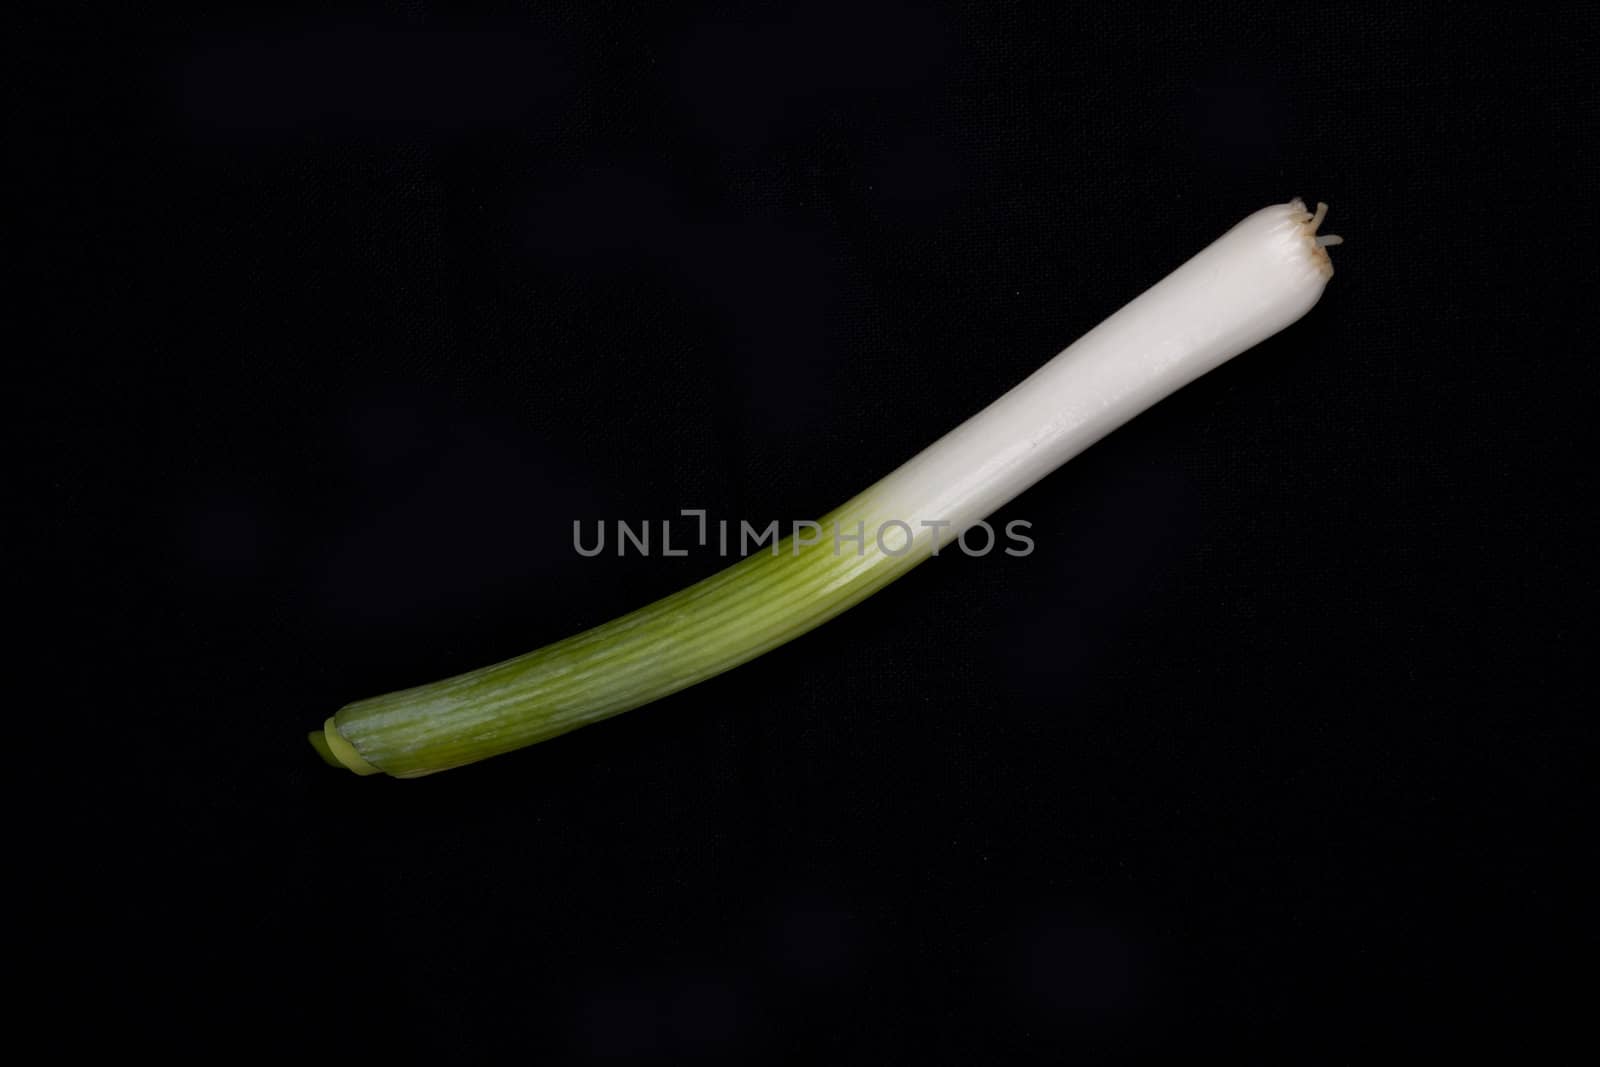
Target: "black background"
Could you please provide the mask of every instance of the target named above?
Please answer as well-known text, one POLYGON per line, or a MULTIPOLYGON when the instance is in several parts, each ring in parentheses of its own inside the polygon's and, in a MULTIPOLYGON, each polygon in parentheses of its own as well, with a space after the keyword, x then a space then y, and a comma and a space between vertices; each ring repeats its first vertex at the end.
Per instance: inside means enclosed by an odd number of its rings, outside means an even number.
POLYGON ((1156 11, 1097 5, 805 6, 409 5, 96 16, 73 4, 22 17, 11 37, 7 244, 16 268, 6 404, 13 462, 14 718, 42 731, 12 755, 30 800, 15 810, 40 908, 19 922, 47 946, 27 978, 58 1039, 440 1059, 1105 1060, 1202 1049, 1348 1063, 1460 1040, 1512 1049, 1555 1040, 1592 1008, 1593 916, 1567 906, 1584 852, 1589 565, 1595 209, 1584 153, 1596 119, 1593 12, 1248 5, 1156 11), (1308 318, 1149 412, 1002 511, 1034 523, 1029 559, 944 557, 822 630, 695 690, 536 748, 421 781, 354 778, 318 763, 304 734, 344 702, 480 666, 595 624, 713 571, 715 556, 580 559, 570 524, 708 509, 713 519, 805 519, 842 501, 981 406, 1252 210, 1297 195, 1331 202, 1337 276, 1308 318))

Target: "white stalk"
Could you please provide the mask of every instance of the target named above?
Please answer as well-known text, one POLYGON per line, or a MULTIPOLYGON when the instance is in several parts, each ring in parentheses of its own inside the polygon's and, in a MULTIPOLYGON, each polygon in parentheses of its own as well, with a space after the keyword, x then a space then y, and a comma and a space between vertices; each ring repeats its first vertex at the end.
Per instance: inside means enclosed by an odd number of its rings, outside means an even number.
POLYGON ((1340 243, 1340 237, 1315 234, 1328 208, 1320 203, 1314 215, 1298 199, 1254 213, 1037 370, 1018 385, 878 483, 869 493, 886 515, 905 519, 920 530, 917 520, 949 520, 957 531, 985 518, 1071 458, 1173 392, 1298 320, 1316 303, 1333 271, 1324 247, 1340 243))
POLYGON ((648 703, 729 669, 797 636, 859 602, 930 556, 939 544, 983 519, 1103 436, 1188 383, 1299 319, 1317 302, 1333 270, 1325 249, 1341 238, 1316 235, 1327 205, 1312 214, 1299 200, 1258 210, 976 415, 821 521, 824 536, 812 546, 789 539, 776 555, 759 554, 631 614, 512 660, 450 679, 348 705, 310 736, 325 758, 356 771, 416 777, 503 753, 648 703), (833 535, 852 537, 859 528, 865 539, 840 551, 833 535))

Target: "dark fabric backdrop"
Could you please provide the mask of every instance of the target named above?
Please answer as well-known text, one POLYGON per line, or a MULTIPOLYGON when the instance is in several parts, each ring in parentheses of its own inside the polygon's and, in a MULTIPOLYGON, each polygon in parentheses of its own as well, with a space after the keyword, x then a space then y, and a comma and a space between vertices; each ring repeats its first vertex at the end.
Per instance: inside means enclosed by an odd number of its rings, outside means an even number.
POLYGON ((1593 1010, 1593 912, 1571 906, 1588 840, 1593 458, 1594 10, 1255 3, 1162 10, 1114 5, 443 5, 418 2, 336 10, 215 5, 181 16, 58 4, 12 18, 7 109, 8 348, 13 656, 19 879, 36 892, 28 984, 57 1039, 441 1061, 1096 1062, 1218 1049, 1249 1060, 1357 1062, 1460 1040, 1510 1050, 1553 1041, 1593 1010), (845 499, 990 400, 1253 209, 1298 195, 1331 202, 1337 276, 1308 318, 1141 417, 1001 512, 1034 525, 1029 559, 943 557, 822 630, 716 681, 543 746, 418 782, 354 778, 318 763, 304 733, 345 702, 489 663, 607 619, 716 569, 715 555, 580 558, 571 522, 668 517, 688 507, 733 520, 805 519, 845 499))

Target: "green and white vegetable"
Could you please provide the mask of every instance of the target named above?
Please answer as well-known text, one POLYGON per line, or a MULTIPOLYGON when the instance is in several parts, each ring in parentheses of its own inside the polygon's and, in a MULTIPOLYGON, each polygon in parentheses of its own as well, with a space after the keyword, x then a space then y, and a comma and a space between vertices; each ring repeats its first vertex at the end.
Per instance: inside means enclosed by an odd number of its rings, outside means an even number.
POLYGON ((309 736, 328 762, 365 774, 418 777, 514 750, 643 705, 731 669, 806 632, 883 588, 1078 453, 1171 393, 1299 319, 1317 302, 1333 269, 1324 248, 1341 239, 1316 235, 1327 205, 1311 213, 1297 200, 1255 212, 973 417, 819 522, 823 534, 789 538, 673 595, 612 621, 517 658, 434 683, 348 704, 309 736))

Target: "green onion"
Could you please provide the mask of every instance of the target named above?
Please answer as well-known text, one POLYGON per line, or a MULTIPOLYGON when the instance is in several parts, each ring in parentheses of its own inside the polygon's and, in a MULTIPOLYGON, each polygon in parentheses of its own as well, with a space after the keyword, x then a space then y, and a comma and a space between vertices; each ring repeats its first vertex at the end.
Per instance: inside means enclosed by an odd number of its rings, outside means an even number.
POLYGON ((1316 235, 1327 205, 1312 214, 1297 200, 1256 212, 959 427, 816 524, 687 588, 627 615, 519 657, 448 679, 348 704, 309 737, 326 761, 360 773, 418 777, 502 754, 647 704, 740 665, 836 616, 903 575, 1072 457, 1172 392, 1294 322, 1315 305, 1333 269, 1324 249, 1341 239, 1316 235))

